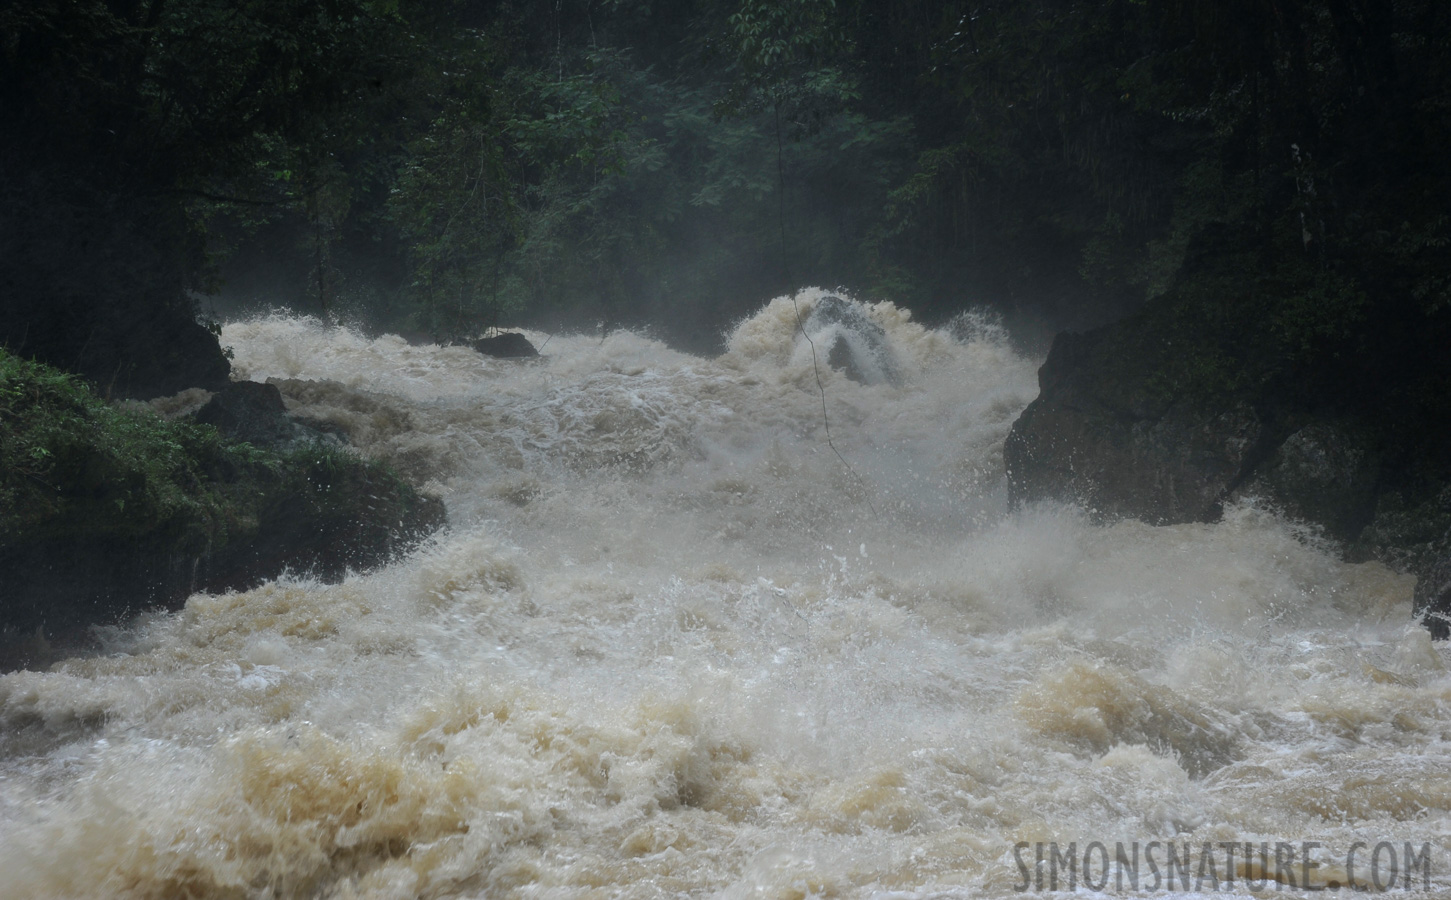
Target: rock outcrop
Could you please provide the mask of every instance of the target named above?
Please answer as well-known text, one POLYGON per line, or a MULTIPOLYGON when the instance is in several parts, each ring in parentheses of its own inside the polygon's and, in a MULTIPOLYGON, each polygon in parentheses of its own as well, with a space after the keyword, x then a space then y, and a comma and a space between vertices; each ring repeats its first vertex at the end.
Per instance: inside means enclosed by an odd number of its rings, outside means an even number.
MULTIPOLYGON (((1424 428, 1396 432, 1361 409, 1328 401, 1247 356, 1237 359, 1199 339, 1162 307, 1088 333, 1059 335, 1039 373, 1040 394, 1015 423, 1004 447, 1012 505, 1049 499, 1078 503, 1099 520, 1135 518, 1155 525, 1215 521, 1227 501, 1251 498, 1319 529, 1353 560, 1377 559, 1418 576, 1417 614, 1451 612, 1451 476, 1445 443, 1416 437, 1424 428)), ((1451 634, 1446 622, 1432 617, 1427 624, 1439 638, 1451 634)))
POLYGON ((176 220, 175 205, 162 199, 120 201, 80 192, 68 182, 56 186, 26 179, 20 173, 0 172, 0 195, 6 204, 0 215, 0 348, 86 377, 102 397, 149 399, 196 387, 216 389, 226 385, 231 367, 214 333, 197 322, 197 306, 189 294, 184 268, 205 249, 176 220))
MULTIPOLYGON (((255 438, 281 438, 271 448, 224 439, 216 428, 103 403, 76 379, 0 352, 0 601, 0 645, 25 645, 39 630, 47 640, 71 646, 82 642, 89 625, 114 623, 149 607, 172 607, 193 592, 246 589, 288 570, 329 580, 387 562, 444 524, 442 502, 419 494, 386 467, 361 459, 336 442, 302 441, 275 416, 276 388, 231 386, 217 396, 250 400, 217 404, 212 411, 261 406, 270 414, 238 418, 227 426, 255 438)), ((8 665, 35 663, 11 653, 8 665)))
POLYGON ((1262 455, 1267 425, 1252 405, 1238 397, 1215 408, 1159 388, 1152 372, 1126 366, 1111 333, 1103 329, 1086 335, 1060 334, 1039 374, 1040 395, 1017 420, 1003 448, 1013 504, 1048 498, 1074 501, 1101 518, 1133 517, 1154 524, 1215 520, 1225 500, 1243 481, 1256 457, 1262 455))
POLYGON ((1265 501, 1289 517, 1319 525, 1330 536, 1346 543, 1356 540, 1375 515, 1378 492, 1382 482, 1382 459, 1374 437, 1363 425, 1352 421, 1312 420, 1300 426, 1282 426, 1277 431, 1290 433, 1258 463, 1234 492, 1237 497, 1254 497, 1265 501))
POLYGON ((1426 567, 1418 579, 1415 591, 1414 606, 1418 615, 1422 616, 1433 638, 1440 640, 1451 638, 1451 552, 1426 567))

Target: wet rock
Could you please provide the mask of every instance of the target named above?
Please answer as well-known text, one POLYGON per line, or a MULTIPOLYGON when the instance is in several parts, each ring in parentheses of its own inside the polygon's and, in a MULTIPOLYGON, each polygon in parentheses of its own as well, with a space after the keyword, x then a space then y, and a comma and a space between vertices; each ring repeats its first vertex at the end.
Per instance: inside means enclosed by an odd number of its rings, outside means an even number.
POLYGON ((420 329, 399 329, 392 332, 412 346, 425 346, 438 345, 446 342, 441 340, 435 335, 420 329))
POLYGON ((285 442, 293 436, 293 429, 279 390, 274 385, 246 381, 230 383, 213 394, 212 398, 194 415, 197 423, 213 425, 226 437, 232 440, 249 442, 260 446, 269 446, 285 442))
POLYGON ((1451 555, 1451 477, 1387 478, 1378 491, 1374 516, 1352 545, 1350 555, 1354 560, 1378 559, 1395 568, 1422 576, 1444 556, 1451 555))
POLYGON ((1101 519, 1132 517, 1155 525, 1217 520, 1224 499, 1241 480, 1265 435, 1265 426, 1255 408, 1239 399, 1218 409, 1207 408, 1190 397, 1159 389, 1152 381, 1152 373, 1100 366, 1101 354, 1110 350, 1103 330, 1085 335, 1061 334, 1039 374, 1041 393, 1014 425, 1004 448, 1012 504, 1052 498, 1076 502, 1101 519))
POLYGON ((476 351, 484 355, 496 358, 533 358, 540 354, 522 333, 501 333, 494 336, 476 340, 471 345, 476 351))
MULTIPOLYGON (((0 387, 7 398, 0 438, 0 646, 72 648, 83 643, 90 625, 115 623, 150 607, 174 608, 193 592, 247 589, 286 570, 337 581, 347 572, 383 565, 441 526, 446 518, 442 502, 419 494, 387 468, 357 457, 339 445, 315 442, 269 450, 222 440, 215 429, 105 404, 76 380, 0 352, 0 387)), ((276 413, 268 392, 244 389, 245 395, 264 398, 259 405, 276 413)), ((36 664, 28 659, 0 651, 13 664, 36 664)))
POLYGON ((260 479, 262 492, 256 507, 257 529, 242 540, 198 558, 198 579, 205 590, 248 589, 288 569, 309 573, 325 581, 340 581, 349 570, 367 570, 389 562, 447 523, 443 503, 435 497, 422 495, 384 468, 335 449, 317 445, 283 456, 288 465, 269 479, 260 479))
POLYGON ((884 338, 884 332, 866 317, 858 304, 835 295, 824 295, 817 300, 812 309, 808 321, 808 325, 814 324, 818 327, 830 324, 844 324, 854 328, 862 328, 867 331, 874 331, 884 338))
POLYGON ((853 381, 864 384, 868 383, 868 375, 858 363, 858 355, 853 350, 848 340, 839 336, 833 340, 827 353, 827 364, 832 368, 842 372, 848 378, 853 381))
POLYGON ((884 329, 869 318, 860 304, 827 294, 817 301, 803 326, 804 331, 810 336, 818 353, 824 353, 826 363, 852 380, 863 384, 896 383, 898 376, 884 329))
POLYGON ((1435 640, 1451 639, 1451 552, 1432 564, 1418 579, 1414 595, 1414 608, 1416 615, 1422 619, 1435 640))
POLYGON ((212 425, 227 439, 280 450, 322 440, 337 440, 342 429, 327 424, 292 416, 287 410, 279 388, 273 384, 245 381, 230 383, 213 394, 210 400, 195 413, 194 419, 197 423, 212 425))
MULTIPOLYGON (((254 465, 198 487, 221 496, 211 520, 181 514, 118 524, 99 517, 50 523, 34 535, 0 533, 0 570, 6 579, 6 594, 0 606, 0 644, 33 643, 40 634, 62 654, 85 643, 89 626, 118 623, 148 608, 176 609, 191 593, 249 589, 288 570, 336 583, 350 570, 364 571, 390 562, 446 523, 442 501, 421 495, 382 469, 332 452, 286 456, 280 463, 254 465)), ((34 665, 38 660, 19 659, 15 663, 34 665)))
POLYGON ((51 308, 35 307, 8 312, 0 301, 0 342, 14 351, 77 372, 90 380, 103 395, 118 398, 154 398, 197 386, 212 388, 224 384, 231 369, 213 334, 190 318, 190 311, 174 311, 137 306, 124 311, 93 312, 85 300, 66 301, 72 305, 51 308))
POLYGON ((1256 467, 1235 494, 1260 497, 1289 517, 1320 525, 1328 535, 1342 541, 1353 540, 1370 521, 1375 512, 1380 460, 1370 433, 1349 423, 1313 422, 1294 431, 1256 467))
POLYGON ((1349 548, 1348 556, 1354 560, 1377 559, 1397 569, 1417 575, 1413 606, 1416 614, 1439 641, 1451 635, 1451 584, 1451 477, 1434 478, 1434 473, 1414 472, 1382 487, 1377 498, 1374 517, 1349 548))
MULTIPOLYGON (((1048 499, 1079 503, 1097 519, 1136 518, 1155 525, 1217 521, 1227 500, 1251 498, 1313 528, 1338 543, 1348 561, 1376 560, 1421 579, 1417 614, 1450 610, 1441 563, 1451 552, 1451 452, 1443 439, 1405 438, 1431 432, 1423 423, 1388 421, 1328 394, 1229 333, 1205 338, 1199 299, 1176 309, 1163 306, 1088 333, 1059 335, 1039 373, 1040 395, 1015 422, 1004 449, 1012 505, 1048 499)), ((1438 636, 1448 635, 1447 624, 1434 618, 1427 621, 1438 636)))
POLYGON ((14 353, 84 376, 103 397, 148 399, 195 387, 214 388, 224 385, 231 369, 215 334, 197 322, 196 304, 186 292, 186 278, 175 264, 190 251, 185 242, 195 236, 167 232, 176 223, 174 208, 162 201, 137 200, 122 208, 103 202, 77 204, 56 199, 76 192, 74 186, 44 188, 39 181, 20 186, 0 172, 7 193, 5 214, 0 220, 0 345, 14 353))

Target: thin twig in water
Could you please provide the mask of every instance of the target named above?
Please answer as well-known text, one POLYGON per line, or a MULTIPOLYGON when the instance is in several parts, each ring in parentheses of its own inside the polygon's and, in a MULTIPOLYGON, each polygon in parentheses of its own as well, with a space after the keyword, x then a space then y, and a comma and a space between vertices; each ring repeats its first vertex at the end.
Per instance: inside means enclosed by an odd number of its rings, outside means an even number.
POLYGON ((835 446, 831 433, 823 383, 820 374, 816 348, 813 340, 805 330, 796 296, 793 292, 792 301, 798 328, 810 347, 814 373, 823 411, 823 422, 828 445, 842 464, 862 486, 864 498, 872 512, 874 518, 879 518, 878 512, 869 495, 870 486, 862 476, 856 471, 835 446))
MULTIPOLYGON (((863 495, 875 519, 880 517, 870 497, 870 485, 850 464, 835 446, 831 434, 824 387, 820 374, 816 348, 813 340, 805 330, 796 295, 793 291, 791 297, 798 329, 810 347, 815 377, 822 405, 824 426, 828 445, 842 464, 862 486, 863 495)), ((785 186, 783 152, 778 100, 772 105, 777 148, 778 188, 778 224, 782 258, 782 268, 785 273, 787 266, 786 238, 784 209, 785 203, 785 186)))

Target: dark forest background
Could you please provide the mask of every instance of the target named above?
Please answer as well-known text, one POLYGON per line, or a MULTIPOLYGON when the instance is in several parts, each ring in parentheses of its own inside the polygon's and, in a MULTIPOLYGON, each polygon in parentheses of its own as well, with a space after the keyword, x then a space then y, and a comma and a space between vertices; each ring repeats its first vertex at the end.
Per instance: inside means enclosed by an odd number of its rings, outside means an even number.
MULTIPOLYGON (((864 300, 891 299, 936 322, 969 305, 995 306, 1028 342, 1110 320, 1172 293, 1193 306, 1197 327, 1227 331, 1276 366, 1350 373, 1314 382, 1324 390, 1393 383, 1405 404, 1437 407, 1451 339, 1450 7, 1439 0, 1040 0, 556 0, 526 3, 389 0, 7 0, 0 2, 0 269, 5 345, 87 373, 104 387, 113 358, 100 348, 177 326, 154 309, 206 318, 269 305, 444 339, 476 335, 495 325, 643 326, 692 351, 718 350, 722 329, 772 296, 806 283, 849 289, 864 300)), ((173 344, 201 340, 180 328, 173 344)))

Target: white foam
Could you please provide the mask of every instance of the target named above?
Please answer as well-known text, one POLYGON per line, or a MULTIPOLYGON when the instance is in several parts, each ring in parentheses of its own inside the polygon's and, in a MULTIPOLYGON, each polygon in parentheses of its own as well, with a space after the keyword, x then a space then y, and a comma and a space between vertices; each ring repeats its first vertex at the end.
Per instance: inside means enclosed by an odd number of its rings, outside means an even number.
POLYGON ((1006 512, 1000 448, 1014 417, 1036 392, 1035 367, 984 320, 929 331, 888 303, 861 310, 884 331, 901 378, 861 385, 827 369, 822 379, 833 453, 813 364, 797 324, 825 292, 776 299, 736 329, 719 359, 690 358, 638 334, 528 336, 547 353, 535 362, 492 361, 461 347, 420 347, 284 316, 229 324, 222 334, 245 378, 276 379, 294 409, 344 427, 357 444, 445 495, 453 527, 407 561, 333 586, 297 577, 241 595, 191 598, 186 609, 112 636, 114 655, 0 677, 0 864, 7 897, 198 896, 1013 896, 1015 841, 1212 841, 1433 842, 1434 894, 1447 888, 1451 686, 1440 650, 1409 625, 1408 582, 1375 565, 1344 565, 1273 515, 1239 506, 1217 525, 1092 527, 1071 507, 1006 512))

